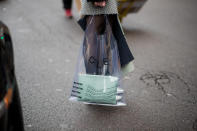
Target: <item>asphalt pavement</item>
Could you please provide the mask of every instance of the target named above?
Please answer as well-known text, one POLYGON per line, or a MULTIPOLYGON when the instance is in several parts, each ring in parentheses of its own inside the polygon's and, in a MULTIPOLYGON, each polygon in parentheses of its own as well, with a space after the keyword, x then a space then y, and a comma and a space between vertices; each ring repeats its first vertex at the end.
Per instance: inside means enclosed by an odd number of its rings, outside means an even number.
POLYGON ((11 32, 14 46, 16 73, 21 96, 26 131, 125 131, 197 131, 197 14, 197 0, 149 0, 141 11, 137 14, 129 15, 123 19, 123 26, 129 46, 135 58, 135 71, 129 74, 123 78, 123 82, 127 106, 123 107, 111 107, 89 106, 77 103, 73 103, 68 100, 72 85, 72 80, 74 73, 79 49, 83 39, 83 32, 77 24, 77 20, 79 16, 74 3, 74 19, 69 20, 64 17, 61 0, 57 1, 53 0, 6 0, 0 2, 0 20, 7 24, 11 32))

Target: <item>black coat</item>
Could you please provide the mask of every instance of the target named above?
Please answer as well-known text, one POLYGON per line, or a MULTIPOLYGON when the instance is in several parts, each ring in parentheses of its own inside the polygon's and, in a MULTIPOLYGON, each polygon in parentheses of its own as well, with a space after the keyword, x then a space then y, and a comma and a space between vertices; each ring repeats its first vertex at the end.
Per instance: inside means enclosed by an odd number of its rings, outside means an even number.
MULTIPOLYGON (((117 18, 114 22, 113 20, 115 26, 112 27, 113 33, 117 41, 118 49, 119 50, 120 62, 122 67, 129 63, 130 62, 134 60, 134 58, 127 44, 127 42, 123 33, 121 27, 120 23, 118 19, 118 16, 116 15, 117 18)), ((78 21, 78 22, 82 29, 85 31, 87 23, 86 22, 86 16, 85 16, 78 21)))

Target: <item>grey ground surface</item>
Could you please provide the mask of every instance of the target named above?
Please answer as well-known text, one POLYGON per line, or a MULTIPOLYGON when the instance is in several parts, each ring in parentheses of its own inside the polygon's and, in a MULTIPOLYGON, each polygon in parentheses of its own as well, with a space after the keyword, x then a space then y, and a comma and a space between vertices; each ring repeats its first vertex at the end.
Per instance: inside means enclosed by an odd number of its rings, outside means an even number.
POLYGON ((78 15, 75 7, 74 12, 75 19, 71 20, 65 19, 62 8, 61 0, 7 0, 0 3, 0 19, 8 25, 11 31, 14 45, 16 73, 19 85, 21 95, 24 114, 25 127, 27 131, 65 131, 69 130, 92 131, 99 130, 116 131, 141 131, 145 130, 158 131, 193 131, 197 130, 197 18, 196 14, 197 10, 197 0, 149 0, 148 2, 139 14, 129 16, 123 20, 123 25, 129 45, 135 57, 136 70, 124 78, 124 85, 127 107, 116 108, 93 106, 89 106, 82 104, 69 102, 68 98, 70 93, 78 51, 83 38, 83 33, 76 22, 78 15))

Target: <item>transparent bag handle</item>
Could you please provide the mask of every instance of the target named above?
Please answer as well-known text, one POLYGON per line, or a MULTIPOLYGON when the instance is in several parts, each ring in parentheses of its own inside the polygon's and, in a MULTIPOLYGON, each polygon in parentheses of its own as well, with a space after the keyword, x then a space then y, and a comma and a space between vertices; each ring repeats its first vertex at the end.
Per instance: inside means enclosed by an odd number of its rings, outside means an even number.
MULTIPOLYGON (((104 17, 105 19, 105 23, 106 27, 104 32, 109 31, 110 31, 111 34, 112 32, 112 28, 110 24, 109 19, 105 13, 104 17)), ((89 29, 92 25, 94 21, 95 23, 95 15, 92 15, 90 21, 87 25, 86 31, 89 30, 89 29)))
POLYGON ((89 23, 87 23, 87 27, 85 31, 86 32, 87 32, 93 23, 93 20, 95 20, 94 17, 94 15, 92 15, 89 23))

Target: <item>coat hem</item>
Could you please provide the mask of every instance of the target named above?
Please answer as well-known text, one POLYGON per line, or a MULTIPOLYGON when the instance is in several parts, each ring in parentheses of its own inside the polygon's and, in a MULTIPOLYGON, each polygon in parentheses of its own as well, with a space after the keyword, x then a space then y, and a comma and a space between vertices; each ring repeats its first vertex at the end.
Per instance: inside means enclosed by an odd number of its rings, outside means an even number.
POLYGON ((113 13, 105 13, 107 12, 102 13, 98 12, 99 13, 91 13, 93 12, 89 13, 91 12, 87 13, 82 13, 80 12, 81 17, 82 16, 87 15, 116 15, 114 14, 118 15, 117 11, 115 14, 115 12, 113 13))

